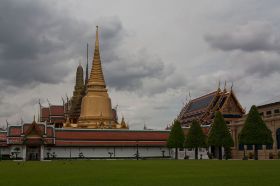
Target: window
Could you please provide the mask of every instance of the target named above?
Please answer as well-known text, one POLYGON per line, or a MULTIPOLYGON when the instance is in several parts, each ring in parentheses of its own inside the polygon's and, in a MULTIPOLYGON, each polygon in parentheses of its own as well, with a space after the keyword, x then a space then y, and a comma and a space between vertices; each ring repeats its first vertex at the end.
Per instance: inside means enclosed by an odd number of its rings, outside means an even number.
POLYGON ((280 110, 279 109, 275 109, 274 112, 276 114, 280 113, 280 110))
POLYGON ((240 152, 242 150, 244 150, 244 145, 243 144, 239 144, 239 148, 240 152))
POLYGON ((256 145, 257 150, 261 150, 263 148, 262 145, 256 145))
POLYGON ((266 144, 266 149, 273 149, 273 145, 272 144, 268 144, 267 146, 266 144))
POLYGON ((253 145, 247 145, 247 150, 253 150, 253 145))
POLYGON ((280 128, 278 128, 276 132, 276 137, 277 145, 277 149, 280 149, 280 128))
POLYGON ((271 115, 271 111, 267 111, 266 114, 267 115, 271 115))
POLYGON ((262 112, 259 114, 262 116, 265 114, 262 112))

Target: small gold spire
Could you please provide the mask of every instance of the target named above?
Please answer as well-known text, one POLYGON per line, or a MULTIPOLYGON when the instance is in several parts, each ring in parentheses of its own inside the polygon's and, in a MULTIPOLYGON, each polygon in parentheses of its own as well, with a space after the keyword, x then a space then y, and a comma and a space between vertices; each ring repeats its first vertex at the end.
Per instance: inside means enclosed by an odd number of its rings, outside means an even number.
POLYGON ((95 47, 98 47, 99 50, 99 37, 98 30, 98 26, 96 26, 96 36, 95 47))

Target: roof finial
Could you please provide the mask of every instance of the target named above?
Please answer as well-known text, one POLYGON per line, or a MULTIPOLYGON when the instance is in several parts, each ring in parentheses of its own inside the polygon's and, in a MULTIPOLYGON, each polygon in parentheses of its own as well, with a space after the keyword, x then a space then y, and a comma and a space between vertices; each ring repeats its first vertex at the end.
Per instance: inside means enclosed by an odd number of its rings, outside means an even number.
POLYGON ((232 92, 233 89, 233 83, 232 81, 231 90, 232 92))
POLYGON ((219 78, 218 85, 218 89, 220 92, 220 86, 221 82, 219 78))
POLYGON ((224 91, 226 91, 226 87, 227 83, 225 79, 224 87, 224 91))
POLYGON ((97 47, 98 46, 99 48, 99 37, 98 30, 98 26, 96 26, 96 39, 95 46, 97 47))

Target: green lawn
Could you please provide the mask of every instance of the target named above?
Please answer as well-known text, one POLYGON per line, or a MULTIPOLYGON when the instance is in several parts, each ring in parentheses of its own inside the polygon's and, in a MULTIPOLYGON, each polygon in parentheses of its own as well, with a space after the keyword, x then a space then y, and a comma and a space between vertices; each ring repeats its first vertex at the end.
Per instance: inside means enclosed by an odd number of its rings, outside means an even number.
POLYGON ((221 161, 215 160, 200 160, 196 161, 192 160, 144 160, 140 161, 132 160, 92 160, 76 161, 71 161, 34 162, 22 162, 0 161, 0 186, 16 185, 41 186, 63 186, 67 185, 76 186, 82 185, 119 186, 146 186, 160 186, 169 185, 174 186, 189 185, 193 186, 200 185, 207 186, 211 185, 236 186, 246 186, 251 185, 258 186, 275 185, 280 186, 280 161, 276 160, 269 161, 259 161, 225 160, 221 161))

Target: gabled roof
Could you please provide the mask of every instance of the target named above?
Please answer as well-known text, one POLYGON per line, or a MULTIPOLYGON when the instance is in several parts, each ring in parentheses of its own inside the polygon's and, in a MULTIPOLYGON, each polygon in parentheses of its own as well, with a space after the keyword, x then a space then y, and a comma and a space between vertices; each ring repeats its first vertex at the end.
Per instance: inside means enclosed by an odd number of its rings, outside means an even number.
POLYGON ((0 134, 0 146, 7 146, 7 135, 6 131, 1 131, 0 134))
POLYGON ((190 112, 196 111, 204 109, 207 109, 209 105, 215 97, 217 93, 217 91, 213 91, 215 92, 210 93, 195 99, 190 101, 188 107, 187 111, 190 112))
POLYGON ((229 111, 232 109, 226 109, 224 108, 230 107, 234 107, 235 111, 233 112, 229 112, 225 113, 224 117, 232 118, 236 118, 240 117, 245 113, 244 110, 237 99, 233 91, 232 90, 228 91, 225 89, 222 91, 219 87, 218 90, 189 101, 183 108, 180 113, 177 119, 180 121, 183 126, 189 126, 190 123, 195 119, 199 120, 203 124, 209 124, 211 123, 213 118, 216 111, 220 111, 223 113, 224 109, 229 111), (233 100, 234 104, 229 104, 233 100))
POLYGON ((218 93, 219 95, 219 90, 218 90, 210 93, 197 98, 189 101, 184 107, 181 111, 177 119, 181 122, 181 124, 185 125, 189 123, 194 119, 196 119, 200 120, 210 108, 213 104, 217 98, 218 93))

